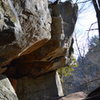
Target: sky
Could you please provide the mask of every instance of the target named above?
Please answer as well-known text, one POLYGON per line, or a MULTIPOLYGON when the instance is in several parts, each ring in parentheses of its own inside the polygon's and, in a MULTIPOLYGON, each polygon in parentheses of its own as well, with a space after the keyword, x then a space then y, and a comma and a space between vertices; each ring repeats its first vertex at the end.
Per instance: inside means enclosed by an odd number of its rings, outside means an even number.
MULTIPOLYGON (((74 55, 77 59, 79 55, 80 57, 80 55, 79 51, 80 50, 81 54, 81 56, 85 56, 85 55, 88 51, 88 42, 90 41, 91 37, 96 36, 94 35, 98 36, 98 30, 94 30, 89 32, 88 31, 92 23, 94 23, 91 28, 94 29, 94 28, 98 28, 97 24, 96 21, 97 23, 96 15, 92 2, 91 2, 92 0, 88 2, 84 3, 79 3, 85 0, 71 0, 75 3, 77 1, 79 7, 78 16, 74 31, 74 36, 73 34, 74 40, 74 46, 73 44, 74 50, 74 55), (77 44, 76 46, 76 40, 78 44, 77 44), (78 51, 78 48, 79 46, 79 49, 78 51), (78 45, 78 46, 77 48, 77 45, 78 45)), ((60 0, 63 2, 68 1, 66 0, 60 0)), ((53 2, 56 0, 50 0, 53 2)))
MULTIPOLYGON (((76 24, 74 32, 74 36, 72 37, 77 37, 77 40, 75 39, 75 42, 77 41, 78 45, 79 48, 81 53, 81 56, 85 56, 85 55, 88 51, 88 42, 90 41, 91 37, 96 36, 94 35, 98 36, 98 30, 96 30, 88 32, 87 29, 88 31, 92 23, 94 23, 91 28, 91 29, 98 28, 96 16, 95 10, 92 3, 90 2, 88 2, 84 4, 77 4, 79 5, 79 9, 82 7, 84 7, 80 10, 79 10, 78 14, 78 18, 76 24)), ((75 57, 78 57, 80 55, 79 52, 78 48, 77 47, 76 43, 75 43, 74 44, 74 53, 75 57)))

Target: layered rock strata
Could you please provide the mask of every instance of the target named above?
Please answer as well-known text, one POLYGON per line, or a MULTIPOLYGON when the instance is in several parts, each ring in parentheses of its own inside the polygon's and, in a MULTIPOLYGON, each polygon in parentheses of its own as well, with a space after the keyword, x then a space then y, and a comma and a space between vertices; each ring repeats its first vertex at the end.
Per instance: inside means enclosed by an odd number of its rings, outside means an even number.
MULTIPOLYGON (((76 4, 72 4, 71 2, 67 1, 64 3, 53 3, 49 4, 49 10, 48 7, 48 1, 46 0, 1 0, 0 3, 0 33, 0 73, 6 75, 10 80, 12 84, 17 91, 22 87, 26 89, 27 92, 30 87, 33 91, 34 83, 35 79, 36 81, 36 77, 38 77, 44 74, 55 70, 59 68, 60 67, 67 66, 68 62, 69 64, 70 57, 72 50, 72 43, 73 43, 72 39, 72 35, 76 21, 77 17, 77 8, 76 4), (24 84, 29 84, 27 83, 32 84, 29 86, 24 84)), ((21 90, 23 98, 25 98, 25 97, 28 92, 25 95, 22 90, 21 90)), ((27 100, 33 100, 32 94, 29 94, 32 96, 27 100)), ((45 81, 49 81, 49 79, 45 81)), ((18 95, 20 94, 18 91, 18 95)), ((55 77, 55 75, 52 76, 55 77)), ((39 96, 38 93, 37 96, 39 96)), ((36 100, 35 97, 34 100, 36 100)))

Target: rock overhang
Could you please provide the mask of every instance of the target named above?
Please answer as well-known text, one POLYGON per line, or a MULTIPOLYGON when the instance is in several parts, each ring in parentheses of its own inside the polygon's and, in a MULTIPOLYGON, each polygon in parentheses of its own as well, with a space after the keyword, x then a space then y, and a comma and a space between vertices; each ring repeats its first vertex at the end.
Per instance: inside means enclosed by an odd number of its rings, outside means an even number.
MULTIPOLYGON (((0 59, 4 59, 3 62, 1 61, 0 65, 4 67, 1 68, 7 68, 6 72, 4 73, 9 77, 18 78, 22 77, 26 75, 35 77, 53 70, 55 70, 58 68, 63 66, 68 63, 68 59, 66 60, 65 55, 68 58, 70 57, 69 54, 72 47, 71 46, 72 38, 72 34, 74 30, 75 24, 77 17, 77 6, 72 4, 71 2, 68 2, 56 4, 50 4, 49 7, 50 7, 48 10, 47 1, 48 0, 41 0, 41 2, 35 1, 33 0, 31 4, 30 2, 30 1, 25 0, 24 6, 21 6, 21 3, 23 3, 19 0, 19 2, 13 2, 15 8, 14 8, 19 17, 15 20, 19 20, 22 31, 21 35, 19 34, 18 38, 15 38, 14 43, 9 43, 9 45, 4 45, 0 46, 2 54, 0 55, 0 59), (49 12, 49 9, 52 9, 51 12, 49 12), (17 7, 18 5, 19 3, 19 7, 17 7), (28 4, 30 4, 29 8, 28 4), (33 7, 32 9, 30 8, 31 7, 33 7), (41 10, 40 8, 41 6, 41 10), (13 73, 14 71, 14 75, 13 73)), ((15 33, 14 33, 15 35, 17 34, 15 33)), ((15 17, 16 19, 16 14, 15 17)))

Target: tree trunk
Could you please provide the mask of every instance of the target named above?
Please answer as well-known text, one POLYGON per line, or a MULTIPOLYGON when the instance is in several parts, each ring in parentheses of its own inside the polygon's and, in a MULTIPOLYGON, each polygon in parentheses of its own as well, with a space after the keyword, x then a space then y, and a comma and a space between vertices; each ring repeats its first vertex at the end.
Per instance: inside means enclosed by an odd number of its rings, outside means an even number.
POLYGON ((99 37, 99 41, 100 39, 100 8, 99 10, 100 4, 100 0, 92 0, 93 2, 93 3, 96 13, 98 24, 99 37))

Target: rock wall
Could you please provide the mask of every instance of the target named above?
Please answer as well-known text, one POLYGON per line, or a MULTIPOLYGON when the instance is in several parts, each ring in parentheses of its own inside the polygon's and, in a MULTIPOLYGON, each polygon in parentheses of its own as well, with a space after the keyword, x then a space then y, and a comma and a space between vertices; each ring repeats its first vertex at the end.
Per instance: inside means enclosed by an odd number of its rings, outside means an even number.
POLYGON ((35 1, 35 0, 30 1, 24 0, 25 1, 17 0, 1 0, 0 3, 0 22, 1 22, 0 25, 0 65, 2 66, 7 64, 12 60, 17 57, 21 55, 24 55, 29 53, 33 51, 42 46, 45 42, 51 38, 51 34, 50 33, 51 29, 50 27, 51 21, 51 17, 48 9, 48 5, 47 0, 39 0, 35 1), (28 48, 32 47, 31 48, 31 49, 28 48), (30 50, 27 50, 28 49, 30 50))
MULTIPOLYGON (((18 16, 19 20, 21 29, 22 29, 23 35, 22 37, 24 38, 24 34, 25 36, 25 43, 29 43, 24 50, 18 53, 14 51, 12 52, 17 53, 17 56, 15 58, 15 54, 8 59, 6 56, 8 56, 9 55, 5 53, 2 57, 4 57, 4 55, 8 60, 9 61, 5 60, 1 65, 2 67, 0 68, 7 68, 6 72, 5 73, 8 77, 17 78, 19 78, 27 75, 30 76, 36 77, 40 75, 50 71, 55 70, 60 67, 65 66, 69 61, 70 56, 72 51, 72 33, 73 33, 76 20, 77 16, 77 6, 68 1, 67 1, 64 3, 55 4, 50 4, 49 6, 51 13, 51 15, 48 9, 48 4, 46 0, 44 0, 38 3, 38 1, 36 1, 32 0, 34 1, 15 2, 14 0, 12 6, 10 4, 10 8, 11 7, 14 5, 15 5, 15 9, 17 6, 16 12, 19 17, 18 16), (35 30, 37 31, 28 32, 28 29, 23 26, 27 24, 30 22, 30 18, 32 20, 30 25, 30 28, 35 30), (36 41, 33 41, 33 37, 34 38, 37 37, 36 41), (51 30, 51 40, 49 37, 50 37, 50 28, 51 30), (30 38, 26 36, 30 36, 30 34, 32 34, 30 38), (35 14, 37 15, 36 20, 35 18, 35 14), (52 19, 52 23, 50 21, 51 17, 52 19), (44 30, 45 27, 45 32, 40 30, 44 30), (36 22, 37 19, 40 22, 36 22), (50 40, 47 41, 47 39, 50 39, 50 40), (32 44, 31 47, 29 44, 32 44), (24 23, 24 20, 25 21, 27 22, 24 23), (26 40, 26 38, 27 38, 29 39, 26 40), (63 14, 67 13, 66 14, 66 15, 63 14), (40 18, 43 17, 43 19, 40 18), (22 23, 23 23, 25 24, 23 25, 22 23), (50 22, 51 23, 51 27, 50 24, 50 22), (39 8, 36 7, 41 7, 39 8), (25 16, 26 13, 26 18, 25 16), (25 18, 22 17, 24 16, 25 18), (44 26, 41 25, 43 24, 44 26), (23 3, 23 7, 22 5, 23 3), (28 19, 28 23, 27 21, 28 19)), ((19 36, 19 38, 24 44, 24 40, 21 38, 19 36)), ((9 52, 10 55, 14 54, 9 52)), ((12 2, 10 1, 11 2, 7 4, 9 4, 12 2)), ((16 34, 16 30, 15 33, 13 34, 16 34)), ((15 49, 14 45, 13 48, 15 49)), ((4 49, 7 50, 7 48, 4 49)))
POLYGON ((51 72, 41 76, 35 79, 27 77, 20 79, 19 79, 17 84, 19 87, 18 89, 17 87, 17 92, 19 99, 20 100, 53 100, 57 98, 57 97, 64 96, 61 83, 60 80, 60 79, 57 72, 55 71, 53 72, 51 72))
POLYGON ((48 78, 45 76, 42 77, 46 77, 46 83, 44 79, 42 83, 38 85, 41 87, 40 91, 38 87, 36 90, 40 92, 35 92, 34 88, 35 84, 32 84, 36 81, 41 81, 35 78, 40 77, 41 80, 42 75, 55 70, 60 67, 67 65, 70 59, 70 56, 72 52, 72 35, 76 21, 77 17, 77 5, 67 1, 64 3, 50 3, 48 6, 48 1, 46 0, 1 0, 0 3, 0 16, 1 14, 0 21, 1 21, 0 26, 0 74, 3 74, 7 76, 10 80, 15 89, 18 94, 19 98, 19 100, 23 98, 29 100, 38 100, 38 98, 34 98, 38 96, 40 96, 41 98, 42 93, 47 93, 46 96, 51 97, 51 95, 54 96, 61 96, 57 94, 60 93, 55 85, 55 89, 57 91, 52 94, 52 91, 46 90, 46 88, 43 84, 48 84, 50 87, 49 82, 49 78, 52 80, 51 85, 52 85, 56 83, 55 76, 56 75, 52 73, 52 75, 48 75, 48 78), (41 91, 43 85, 44 92, 41 91), (23 92, 23 90, 25 91, 27 92, 23 92), (33 95, 34 92, 34 96, 33 95))

